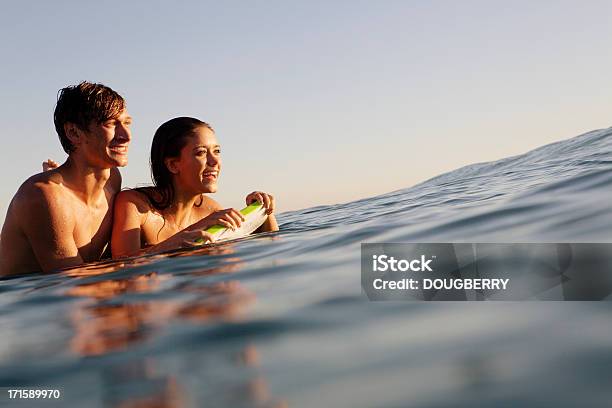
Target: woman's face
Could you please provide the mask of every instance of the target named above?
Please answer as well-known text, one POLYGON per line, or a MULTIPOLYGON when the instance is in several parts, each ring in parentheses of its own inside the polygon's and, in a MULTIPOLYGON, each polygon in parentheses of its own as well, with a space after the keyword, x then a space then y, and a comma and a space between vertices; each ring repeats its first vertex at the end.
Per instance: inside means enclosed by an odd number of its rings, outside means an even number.
POLYGON ((175 174, 175 182, 178 187, 185 191, 196 193, 213 193, 217 191, 217 183, 221 167, 220 147, 214 133, 211 129, 204 127, 198 127, 192 136, 187 138, 187 143, 182 149, 178 159, 173 159, 171 171, 175 174))

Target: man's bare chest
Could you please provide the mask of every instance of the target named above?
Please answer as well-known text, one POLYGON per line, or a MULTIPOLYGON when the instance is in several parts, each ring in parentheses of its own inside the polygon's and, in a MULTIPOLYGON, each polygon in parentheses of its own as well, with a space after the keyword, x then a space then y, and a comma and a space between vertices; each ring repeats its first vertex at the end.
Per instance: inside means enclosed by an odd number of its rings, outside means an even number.
POLYGON ((82 258, 87 261, 99 260, 107 244, 110 240, 112 228, 112 199, 107 199, 95 206, 89 207, 82 205, 75 205, 74 210, 75 221, 73 234, 75 242, 82 258))

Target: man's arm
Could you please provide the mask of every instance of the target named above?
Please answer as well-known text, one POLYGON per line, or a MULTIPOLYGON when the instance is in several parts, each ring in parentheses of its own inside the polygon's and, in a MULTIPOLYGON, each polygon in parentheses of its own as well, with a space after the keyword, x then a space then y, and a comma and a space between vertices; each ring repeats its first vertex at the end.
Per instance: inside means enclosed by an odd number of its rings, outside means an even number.
POLYGON ((25 189, 20 195, 17 208, 19 223, 31 246, 39 265, 44 273, 58 269, 76 266, 84 263, 74 240, 74 233, 75 220, 70 205, 65 202, 53 186, 40 186, 34 185, 25 189))

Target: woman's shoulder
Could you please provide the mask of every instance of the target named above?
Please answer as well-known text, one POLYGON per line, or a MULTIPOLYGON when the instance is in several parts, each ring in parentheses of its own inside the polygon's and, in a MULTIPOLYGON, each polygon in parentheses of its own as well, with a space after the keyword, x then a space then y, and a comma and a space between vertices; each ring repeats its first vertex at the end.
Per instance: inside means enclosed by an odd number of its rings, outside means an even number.
POLYGON ((202 200, 200 203, 196 202, 194 206, 195 213, 193 214, 199 219, 200 219, 222 209, 221 205, 215 200, 205 195, 202 195, 202 200))
POLYGON ((118 193, 115 200, 115 206, 121 206, 134 205, 141 212, 149 212, 152 208, 150 203, 149 194, 154 195, 156 193, 154 188, 143 187, 145 188, 127 189, 123 190, 118 193))
POLYGON ((199 207, 204 210, 211 212, 218 211, 222 209, 223 209, 219 203, 215 200, 205 195, 202 195, 202 202, 200 206, 199 207))

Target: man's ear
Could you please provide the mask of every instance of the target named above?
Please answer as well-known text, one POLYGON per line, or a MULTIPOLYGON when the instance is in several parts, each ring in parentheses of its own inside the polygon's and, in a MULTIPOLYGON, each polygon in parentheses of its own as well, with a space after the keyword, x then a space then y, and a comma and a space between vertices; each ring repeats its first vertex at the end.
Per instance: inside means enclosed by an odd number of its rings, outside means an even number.
POLYGON ((82 133, 81 131, 76 124, 70 122, 66 122, 65 124, 64 122, 64 131, 66 135, 66 136, 73 146, 77 146, 81 140, 82 133))
POLYGON ((177 158, 167 158, 163 160, 168 170, 169 171, 173 174, 177 174, 179 173, 178 164, 179 159, 177 158))

